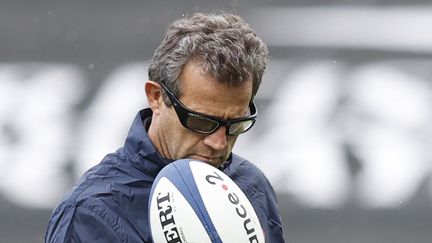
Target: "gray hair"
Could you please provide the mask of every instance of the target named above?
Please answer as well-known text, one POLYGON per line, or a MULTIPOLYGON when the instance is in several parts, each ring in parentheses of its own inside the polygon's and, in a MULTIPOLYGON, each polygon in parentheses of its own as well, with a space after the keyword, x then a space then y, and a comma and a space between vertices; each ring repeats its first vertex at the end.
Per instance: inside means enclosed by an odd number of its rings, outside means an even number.
MULTIPOLYGON (((189 62, 193 62, 199 65, 204 73, 209 75, 219 81, 230 85, 237 86, 252 79, 252 99, 256 94, 260 85, 267 63, 268 57, 268 51, 267 47, 245 21, 238 16, 229 13, 211 14, 196 13, 191 16, 177 20, 168 27, 165 38, 157 49, 149 65, 148 75, 150 80, 165 84, 173 93, 176 97, 180 97, 181 93, 181 83, 179 80, 183 67, 189 62)), ((165 104, 169 104, 168 99, 164 97, 165 104)))

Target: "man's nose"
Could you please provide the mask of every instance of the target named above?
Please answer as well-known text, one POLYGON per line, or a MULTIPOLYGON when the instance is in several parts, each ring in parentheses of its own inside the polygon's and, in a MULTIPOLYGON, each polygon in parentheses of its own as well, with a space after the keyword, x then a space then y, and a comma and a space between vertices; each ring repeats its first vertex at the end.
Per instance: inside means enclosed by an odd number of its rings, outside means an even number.
POLYGON ((226 126, 220 126, 214 133, 207 135, 204 139, 204 144, 205 144, 215 150, 221 150, 225 148, 227 144, 226 126))

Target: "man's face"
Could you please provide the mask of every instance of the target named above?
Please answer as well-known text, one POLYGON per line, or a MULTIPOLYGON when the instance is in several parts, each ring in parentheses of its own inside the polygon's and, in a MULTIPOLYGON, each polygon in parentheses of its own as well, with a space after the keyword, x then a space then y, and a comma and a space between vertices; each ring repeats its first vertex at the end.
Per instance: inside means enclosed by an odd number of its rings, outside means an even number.
MULTIPOLYGON (((152 139, 162 156, 171 159, 191 158, 206 162, 218 168, 228 157, 233 147, 237 137, 226 135, 226 128, 222 126, 212 134, 200 134, 192 131, 184 127, 180 122, 173 106, 168 107, 162 102, 159 108, 159 112, 153 116, 152 125, 154 125, 156 136, 152 139)), ((228 119, 241 118, 247 116, 252 92, 252 82, 246 82, 240 86, 234 87, 219 83, 218 81, 202 73, 198 65, 189 62, 184 68, 180 79, 182 83, 182 95, 179 99, 184 106, 193 111, 217 117, 223 119, 228 119)))

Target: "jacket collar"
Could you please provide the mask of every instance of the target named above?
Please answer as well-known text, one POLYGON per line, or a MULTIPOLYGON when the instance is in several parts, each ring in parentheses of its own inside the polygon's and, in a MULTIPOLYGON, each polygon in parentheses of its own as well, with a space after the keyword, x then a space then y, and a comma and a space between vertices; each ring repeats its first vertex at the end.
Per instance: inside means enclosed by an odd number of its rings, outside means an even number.
POLYGON ((128 161, 134 166, 143 171, 147 174, 154 176, 166 165, 173 161, 164 158, 159 154, 150 139, 148 135, 147 130, 151 122, 152 112, 150 108, 142 110, 137 114, 129 131, 124 147, 128 161))

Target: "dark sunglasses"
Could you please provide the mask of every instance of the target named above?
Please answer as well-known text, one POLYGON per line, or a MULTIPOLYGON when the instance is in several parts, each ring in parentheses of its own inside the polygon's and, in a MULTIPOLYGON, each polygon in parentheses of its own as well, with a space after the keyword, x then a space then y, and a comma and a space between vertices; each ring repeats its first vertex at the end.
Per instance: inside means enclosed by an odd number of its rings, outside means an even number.
POLYGON ((195 132, 203 134, 210 134, 215 132, 219 127, 224 126, 226 127, 226 134, 229 135, 236 136, 247 131, 254 125, 257 115, 257 110, 254 102, 250 102, 249 109, 251 114, 247 117, 227 120, 223 120, 213 116, 208 115, 193 111, 185 107, 163 83, 159 83, 162 88, 164 89, 170 100, 182 125, 186 128, 195 132))

